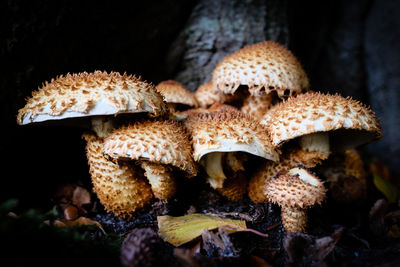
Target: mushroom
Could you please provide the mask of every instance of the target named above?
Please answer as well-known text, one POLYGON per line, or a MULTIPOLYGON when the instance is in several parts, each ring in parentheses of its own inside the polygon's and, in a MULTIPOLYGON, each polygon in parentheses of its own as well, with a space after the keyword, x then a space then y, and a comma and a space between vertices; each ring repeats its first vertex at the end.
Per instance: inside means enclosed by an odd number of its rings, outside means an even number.
POLYGON ((260 123, 268 127, 272 139, 273 145, 277 147, 281 146, 286 142, 281 162, 274 164, 268 163, 249 180, 249 197, 256 202, 265 202, 264 188, 269 179, 275 175, 280 170, 286 170, 296 166, 293 164, 301 164, 309 168, 313 168, 328 158, 332 151, 339 151, 354 147, 372 141, 381 137, 381 132, 379 122, 372 111, 357 101, 339 96, 312 92, 300 94, 274 106, 264 117, 260 123))
POLYGON ((378 139, 382 136, 379 121, 375 116, 374 112, 361 103, 350 98, 345 98, 339 95, 332 95, 313 92, 309 92, 291 98, 273 107, 264 117, 261 123, 269 128, 273 145, 278 146, 286 142, 295 138, 300 138, 299 142, 302 149, 311 152, 320 152, 326 160, 331 151, 343 151, 378 139))
POLYGON ((132 168, 114 163, 108 162, 101 152, 103 144, 101 139, 105 137, 111 132, 119 118, 115 115, 130 113, 149 113, 156 117, 166 112, 166 107, 161 96, 155 89, 153 85, 134 76, 115 72, 106 72, 96 71, 92 73, 84 73, 62 75, 46 83, 37 91, 32 93, 32 97, 28 99, 26 106, 18 111, 17 122, 22 125, 32 123, 45 122, 51 124, 61 121, 76 124, 80 126, 84 125, 95 132, 97 136, 87 133, 82 136, 87 142, 86 148, 92 182, 101 203, 105 206, 106 210, 111 211, 118 216, 129 218, 131 213, 148 204, 152 194, 146 187, 146 183, 140 180, 132 168))
POLYGON ((141 80, 133 75, 121 74, 117 72, 106 72, 96 71, 92 73, 84 73, 62 75, 44 84, 38 91, 32 93, 32 97, 28 99, 25 107, 19 110, 17 117, 18 124, 22 125, 32 123, 47 121, 55 121, 70 118, 74 118, 76 122, 78 118, 85 118, 90 117, 91 121, 91 128, 100 137, 105 137, 112 129, 114 120, 110 115, 116 115, 124 113, 150 113, 155 116, 162 115, 167 110, 160 94, 155 91, 154 87, 150 84, 141 80))
POLYGON ((243 105, 240 110, 245 114, 247 114, 258 120, 262 119, 263 117, 273 105, 274 104, 275 96, 273 93, 267 94, 264 93, 259 96, 253 96, 251 95, 247 97, 244 101, 243 105))
POLYGON ((208 81, 210 82, 205 83, 198 87, 196 91, 194 93, 195 98, 196 96, 197 101, 202 108, 206 108, 216 103, 231 103, 239 100, 240 96, 236 95, 226 94, 216 89, 212 81, 208 81))
POLYGON ((268 200, 281 206, 281 212, 282 224, 286 231, 291 232, 305 232, 307 224, 307 216, 306 209, 317 204, 321 204, 325 197, 326 189, 320 180, 307 169, 300 167, 296 167, 269 180, 265 189, 268 200))
POLYGON ((244 164, 245 158, 242 154, 251 154, 269 160, 277 161, 279 157, 279 153, 272 148, 268 134, 266 129, 262 127, 259 123, 237 110, 225 108, 222 108, 216 111, 196 114, 187 118, 184 123, 191 134, 194 152, 194 159, 199 162, 204 168, 208 176, 208 182, 212 188, 217 189, 223 188, 226 178, 231 176, 229 179, 234 176, 245 170, 244 164))
POLYGON ((104 149, 104 153, 112 159, 121 161, 125 160, 138 162, 142 167, 156 197, 163 200, 167 200, 172 197, 176 190, 175 179, 172 170, 174 169, 183 171, 189 177, 194 177, 197 173, 197 167, 192 157, 192 149, 190 144, 189 137, 184 128, 178 122, 169 120, 150 120, 138 122, 116 129, 105 139, 104 149))
POLYGON ((283 46, 273 41, 267 41, 258 43, 242 48, 227 56, 217 65, 212 74, 212 80, 214 85, 218 90, 227 94, 234 94, 237 89, 241 86, 247 86, 250 94, 255 96, 260 95, 263 88, 266 94, 276 91, 278 97, 293 95, 301 92, 301 91, 309 88, 309 80, 301 65, 294 55, 287 49, 283 46))
POLYGON ((94 191, 97 195, 105 210, 126 219, 130 219, 133 213, 139 211, 149 204, 153 197, 150 186, 145 182, 131 166, 122 163, 118 164, 108 160, 104 157, 102 152, 104 143, 104 140, 92 133, 84 133, 83 138, 87 141, 86 150, 94 191))
POLYGON ((193 94, 179 82, 172 80, 161 81, 156 87, 156 90, 163 96, 171 112, 176 111, 184 110, 193 107, 198 107, 198 104, 194 94, 193 94))
POLYGON ((280 161, 276 162, 270 161, 265 162, 256 172, 251 178, 249 182, 248 195, 251 200, 255 203, 265 203, 269 201, 266 194, 266 185, 270 179, 280 173, 301 165, 307 168, 312 168, 316 166, 322 162, 320 153, 316 152, 308 152, 296 147, 290 147, 285 149, 280 158, 280 161))

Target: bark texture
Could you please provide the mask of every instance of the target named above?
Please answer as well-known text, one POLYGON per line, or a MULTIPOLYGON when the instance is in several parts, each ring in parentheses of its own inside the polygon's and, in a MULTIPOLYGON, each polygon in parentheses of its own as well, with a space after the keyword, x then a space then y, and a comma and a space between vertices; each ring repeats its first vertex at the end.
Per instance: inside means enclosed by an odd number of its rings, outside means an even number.
POLYGON ((400 51, 399 47, 400 41, 400 20, 398 14, 398 10, 400 10, 400 1, 379 1, 375 0, 371 4, 365 25, 365 39, 364 39, 367 76, 367 84, 370 102, 372 108, 380 119, 382 124, 384 137, 376 144, 369 146, 371 153, 380 157, 385 163, 389 163, 392 173, 398 177, 400 174, 400 145, 399 141, 400 123, 400 51))
POLYGON ((225 56, 244 46, 270 39, 283 42, 283 44, 287 44, 288 38, 285 13, 281 13, 286 5, 285 1, 276 1, 250 0, 246 1, 236 0, 200 0, 194 8, 192 13, 186 25, 172 45, 167 57, 168 73, 175 73, 175 80, 181 82, 189 89, 193 91, 200 85, 210 80, 212 72, 218 62, 225 56))

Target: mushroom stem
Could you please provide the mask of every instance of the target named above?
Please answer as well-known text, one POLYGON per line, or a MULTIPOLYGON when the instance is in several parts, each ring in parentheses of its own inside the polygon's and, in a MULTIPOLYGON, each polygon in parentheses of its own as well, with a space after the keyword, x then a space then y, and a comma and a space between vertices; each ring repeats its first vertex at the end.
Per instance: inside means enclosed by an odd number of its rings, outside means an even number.
POLYGON ((329 135, 327 132, 318 132, 316 133, 308 134, 301 137, 300 140, 300 146, 301 146, 303 150, 305 150, 309 152, 321 152, 327 154, 331 153, 330 152, 329 135))
POLYGON ((281 216, 282 224, 286 231, 289 232, 305 232, 307 224, 307 215, 306 210, 294 207, 284 206, 282 206, 281 211, 281 216))
POLYGON ((247 191, 247 186, 248 184, 246 176, 241 172, 238 172, 233 175, 233 177, 229 177, 224 183, 223 188, 221 188, 217 189, 219 193, 228 199, 232 201, 237 201, 243 198, 247 191))
POLYGON ((141 167, 145 170, 145 174, 151 186, 154 196, 159 199, 163 200, 167 200, 171 198, 175 194, 176 190, 176 183, 174 177, 173 177, 171 168, 161 164, 151 163, 147 161, 141 162, 141 167))
POLYGON ((91 126, 92 130, 96 133, 98 137, 103 138, 105 138, 111 133, 114 128, 114 126, 113 119, 106 116, 94 116, 91 120, 91 126))
POLYGON ((214 189, 221 188, 223 187, 224 179, 225 181, 226 177, 223 171, 222 161, 222 157, 224 153, 225 152, 215 152, 204 155, 204 158, 201 159, 200 163, 205 169, 208 176, 209 176, 208 181, 210 184, 214 189))
POLYGON ((236 153, 234 152, 228 152, 226 157, 225 160, 226 164, 230 167, 233 172, 242 171, 246 170, 245 169, 242 163, 242 160, 238 158, 236 153))

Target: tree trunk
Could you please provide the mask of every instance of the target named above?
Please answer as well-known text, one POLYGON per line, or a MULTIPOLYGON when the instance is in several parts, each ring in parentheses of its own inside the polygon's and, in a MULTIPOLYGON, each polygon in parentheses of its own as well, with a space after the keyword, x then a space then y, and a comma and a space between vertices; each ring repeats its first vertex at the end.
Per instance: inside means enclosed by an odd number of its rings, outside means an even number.
POLYGON ((172 45, 167 57, 168 74, 175 73, 175 80, 179 81, 187 86, 190 90, 194 91, 200 85, 210 80, 212 72, 216 65, 223 57, 244 46, 263 41, 267 39, 275 40, 287 45, 288 39, 288 27, 286 15, 286 1, 273 0, 269 1, 257 0, 244 1, 238 0, 200 0, 194 8, 190 17, 186 25, 172 45))

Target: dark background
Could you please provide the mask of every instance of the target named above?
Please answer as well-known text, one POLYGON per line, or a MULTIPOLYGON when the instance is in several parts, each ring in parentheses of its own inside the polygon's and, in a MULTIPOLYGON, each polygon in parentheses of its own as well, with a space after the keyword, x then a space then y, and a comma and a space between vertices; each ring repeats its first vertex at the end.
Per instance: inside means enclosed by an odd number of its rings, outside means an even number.
POLYGON ((219 0, 187 1, 183 0, 165 1, 131 1, 129 5, 116 1, 103 2, 85 1, 52 1, 48 0, 28 1, 0 1, 0 60, 1 64, 0 91, 2 122, 2 141, 0 145, 2 174, 1 200, 16 197, 31 206, 46 204, 57 186, 63 183, 81 181, 90 186, 90 181, 80 129, 64 127, 20 126, 16 125, 16 114, 25 104, 25 99, 45 81, 49 81, 61 74, 100 70, 125 72, 138 75, 155 84, 166 79, 177 79, 193 90, 199 85, 210 78, 210 71, 224 55, 247 44, 268 39, 276 40, 289 47, 300 60, 310 78, 312 89, 340 93, 345 96, 351 96, 371 106, 381 120, 385 137, 379 143, 367 146, 364 151, 379 158, 389 165, 393 176, 399 175, 400 158, 399 131, 400 45, 400 1, 355 0, 349 1, 285 1, 270 0, 236 1, 219 0), (209 25, 203 26, 198 18, 210 18, 219 25, 229 20, 232 30, 224 36, 209 25), (216 38, 208 47, 195 48, 211 39, 216 38))

